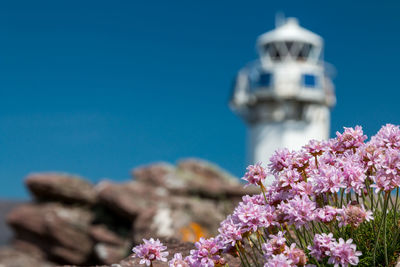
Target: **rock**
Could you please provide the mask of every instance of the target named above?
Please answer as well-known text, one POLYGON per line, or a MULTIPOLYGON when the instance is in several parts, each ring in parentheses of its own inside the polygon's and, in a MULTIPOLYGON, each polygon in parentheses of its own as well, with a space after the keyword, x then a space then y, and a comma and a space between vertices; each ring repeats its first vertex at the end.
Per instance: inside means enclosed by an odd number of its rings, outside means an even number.
POLYGON ((172 165, 164 162, 157 163, 138 167, 133 170, 132 173, 133 178, 137 181, 151 185, 156 187, 160 187, 164 188, 168 190, 174 194, 188 194, 188 180, 186 177, 179 175, 176 168, 172 165))
POLYGON ((178 162, 177 171, 178 175, 183 177, 186 182, 186 187, 189 194, 196 194, 204 197, 218 199, 226 199, 232 197, 240 197, 240 196, 253 193, 256 190, 248 189, 244 189, 238 178, 233 176, 213 163, 198 159, 186 159, 178 162))
POLYGON ((25 204, 20 206, 9 214, 7 218, 7 222, 14 230, 17 240, 21 240, 32 244, 36 246, 47 255, 49 259, 57 260, 63 262, 70 262, 76 264, 82 264, 86 262, 90 256, 94 244, 88 233, 89 226, 92 220, 92 215, 89 211, 76 207, 72 208, 66 207, 56 203, 49 203, 45 204, 25 204))
POLYGON ((9 247, 3 247, 1 248, 0 249, 0 267, 25 267, 29 266, 36 267, 48 267, 55 266, 55 265, 45 261, 41 259, 31 255, 9 247))
MULTIPOLYGON (((95 186, 80 178, 62 174, 46 173, 30 175, 26 180, 26 184, 39 203, 35 204, 23 204, 10 213, 7 220, 14 230, 15 235, 13 247, 37 259, 44 259, 62 264, 90 265, 103 264, 114 266, 139 266, 137 260, 128 259, 121 261, 119 260, 127 256, 132 246, 130 242, 141 243, 143 238, 173 238, 184 241, 196 241, 201 237, 210 237, 216 235, 220 222, 230 213, 243 195, 259 193, 259 189, 254 187, 243 188, 239 180, 217 166, 204 160, 186 159, 179 162, 177 166, 162 162, 135 168, 132 172, 135 181, 120 184, 104 181, 95 186)), ((167 239, 171 258, 175 250, 187 255, 193 247, 193 243, 183 243, 167 239)), ((154 262, 154 266, 166 266, 166 264, 154 262)), ((232 262, 229 266, 239 266, 232 262)))
POLYGON ((198 177, 201 177, 202 180, 209 181, 215 180, 224 181, 225 184, 236 185, 238 184, 238 179, 216 165, 210 162, 204 160, 198 159, 190 158, 188 159, 180 160, 177 165, 178 170, 185 172, 189 172, 198 177))
POLYGON ((129 250, 129 246, 126 244, 123 246, 114 246, 109 244, 99 243, 95 245, 94 250, 96 256, 100 263, 105 264, 112 264, 120 261, 128 255, 129 250))
POLYGON ((198 195, 209 198, 215 198, 221 199, 228 198, 240 198, 244 195, 258 193, 261 191, 254 187, 243 188, 243 186, 238 179, 216 165, 206 161, 198 159, 186 159, 179 162, 177 168, 170 164, 162 162, 139 167, 132 171, 133 176, 137 181, 149 184, 158 187, 162 187, 168 190, 173 194, 188 195, 198 195))
POLYGON ((105 225, 94 225, 89 228, 89 234, 96 243, 103 243, 116 246, 123 246, 126 242, 126 241, 107 228, 105 225))
POLYGON ((30 191, 36 199, 48 201, 58 201, 71 203, 94 204, 96 201, 96 193, 92 184, 85 180, 79 177, 66 174, 48 173, 36 173, 28 176, 25 182, 30 191))
POLYGON ((38 259, 44 259, 46 258, 46 254, 40 248, 34 244, 30 242, 23 240, 16 239, 11 242, 13 248, 17 249, 17 250, 33 256, 38 259))
POLYGON ((132 176, 138 181, 152 185, 159 186, 167 186, 168 176, 175 176, 176 168, 172 165, 168 163, 162 162, 158 162, 160 163, 156 163, 144 166, 140 166, 132 170, 132 176))
POLYGON ((226 217, 214 201, 190 197, 181 197, 175 196, 163 202, 159 202, 154 206, 142 212, 135 221, 133 226, 134 240, 136 243, 140 243, 144 237, 147 239, 151 237, 158 238, 169 238, 173 237, 185 241, 196 241, 202 236, 208 237, 217 234, 217 230, 221 221, 226 217))
POLYGON ((115 212, 121 216, 125 217, 132 220, 136 218, 139 214, 150 206, 154 204, 157 200, 167 196, 168 192, 162 188, 157 188, 153 186, 138 182, 130 182, 123 184, 115 184, 105 181, 104 181, 96 186, 97 193, 98 191, 99 202, 115 212))
POLYGON ((10 211, 23 203, 22 201, 8 200, 0 199, 0 246, 5 245, 9 242, 12 236, 12 234, 11 230, 6 223, 6 219, 5 221, 6 216, 10 211))

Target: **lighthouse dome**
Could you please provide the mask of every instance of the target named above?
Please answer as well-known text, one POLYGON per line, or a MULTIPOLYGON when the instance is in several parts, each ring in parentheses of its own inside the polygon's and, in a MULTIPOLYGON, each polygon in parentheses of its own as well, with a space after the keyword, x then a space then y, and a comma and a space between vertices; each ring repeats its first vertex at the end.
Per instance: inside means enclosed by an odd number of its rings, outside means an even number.
POLYGON ((323 42, 322 38, 318 35, 300 26, 296 18, 288 18, 284 24, 279 26, 273 30, 263 34, 259 37, 257 42, 258 46, 262 46, 268 43, 274 42, 285 41, 293 41, 310 43, 316 46, 321 46, 323 42))

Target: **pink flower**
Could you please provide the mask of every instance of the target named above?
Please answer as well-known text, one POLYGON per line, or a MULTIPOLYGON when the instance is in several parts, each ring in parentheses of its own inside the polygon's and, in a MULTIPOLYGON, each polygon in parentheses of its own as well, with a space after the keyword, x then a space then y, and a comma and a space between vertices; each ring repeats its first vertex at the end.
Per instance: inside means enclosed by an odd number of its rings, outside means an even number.
POLYGON ((360 156, 356 154, 349 154, 351 155, 346 155, 338 160, 339 161, 337 165, 342 171, 342 174, 344 178, 344 182, 346 185, 345 193, 349 193, 352 189, 360 196, 363 192, 364 188, 366 188, 365 183, 366 177, 366 173, 365 175, 366 170, 362 163, 360 156))
POLYGON ((280 255, 274 255, 265 263, 264 267, 290 267, 295 266, 292 261, 288 257, 283 254, 278 254, 280 255))
POLYGON ((240 221, 236 220, 236 223, 234 220, 233 216, 229 215, 225 220, 221 222, 220 227, 218 230, 220 234, 219 236, 224 244, 227 245, 235 246, 236 242, 242 239, 242 234, 247 231, 245 231, 240 225, 240 221))
POLYGON ((267 205, 260 205, 254 204, 251 202, 243 203, 242 201, 235 210, 233 215, 240 221, 239 226, 247 231, 251 231, 255 232, 259 228, 264 227, 266 228, 272 225, 276 224, 275 208, 271 206, 267 205))
POLYGON ((352 244, 352 239, 347 240, 346 242, 341 238, 340 237, 339 242, 333 242, 329 254, 330 258, 328 259, 328 263, 330 264, 334 264, 334 267, 338 267, 339 265, 344 266, 353 265, 357 265, 359 261, 358 257, 362 255, 362 253, 358 251, 356 251, 356 245, 352 244))
POLYGON ((197 242, 195 244, 196 249, 190 251, 190 255, 187 259, 191 266, 212 267, 218 263, 224 262, 223 258, 220 256, 220 252, 223 248, 221 241, 215 238, 203 239, 205 238, 199 238, 201 239, 197 242))
POLYGON ((272 255, 276 255, 280 254, 285 250, 286 246, 286 240, 284 237, 284 232, 279 231, 277 235, 270 235, 269 238, 268 242, 263 244, 262 247, 263 252, 265 253, 265 257, 268 258, 272 256, 272 255))
POLYGON ((290 247, 286 247, 284 253, 292 262, 294 265, 299 266, 304 266, 307 262, 307 258, 303 250, 302 249, 296 248, 296 244, 294 242, 290 247))
POLYGON ((242 179, 247 181, 248 183, 246 186, 250 184, 256 185, 260 185, 265 179, 267 176, 266 170, 261 166, 261 163, 256 163, 258 164, 248 166, 247 169, 247 171, 242 179))
POLYGON ((340 220, 339 226, 341 226, 350 225, 354 227, 358 227, 359 225, 365 221, 368 221, 373 220, 372 214, 374 214, 370 211, 366 211, 363 205, 359 206, 348 204, 341 212, 341 217, 339 217, 339 222, 340 220))
POLYGON ((342 135, 339 131, 336 134, 336 143, 334 143, 334 151, 338 151, 342 152, 347 149, 356 148, 362 145, 367 138, 367 136, 363 134, 363 131, 361 126, 357 126, 354 128, 350 128, 344 127, 344 131, 342 135))
POLYGON ((168 262, 169 266, 170 267, 189 267, 189 265, 185 258, 184 260, 181 253, 175 253, 173 258, 168 262))
POLYGON ((315 219, 315 215, 314 213, 316 208, 316 204, 306 196, 300 196, 296 195, 293 199, 289 200, 285 203, 281 203, 278 207, 278 210, 284 215, 284 219, 287 220, 290 224, 294 224, 298 228, 315 219))
POLYGON ((371 139, 377 146, 387 148, 394 148, 399 149, 400 147, 400 131, 399 126, 397 126, 390 124, 386 124, 386 125, 382 127, 373 139, 371 139))
POLYGON ((302 181, 302 182, 297 183, 294 185, 292 187, 291 193, 294 195, 300 195, 313 196, 315 192, 313 186, 311 182, 306 182, 302 181))
POLYGON ((331 233, 327 234, 323 233, 321 234, 316 234, 314 237, 313 246, 309 246, 307 247, 310 251, 310 255, 319 261, 328 256, 329 253, 334 241, 333 234, 331 233))
POLYGON ((321 164, 318 170, 310 177, 310 181, 313 183, 315 192, 319 194, 328 192, 335 193, 339 192, 340 189, 346 187, 343 174, 342 174, 341 170, 334 166, 326 164, 321 164))
POLYGON ((252 196, 246 195, 242 197, 243 203, 247 204, 248 203, 250 202, 257 205, 263 205, 267 204, 264 199, 263 194, 257 194, 252 196))
POLYGON ((305 150, 313 156, 315 157, 321 155, 322 155, 323 152, 327 150, 328 146, 327 147, 328 143, 324 141, 310 140, 308 144, 303 147, 305 150))
POLYGON ((284 188, 287 187, 295 187, 297 183, 303 180, 303 179, 299 172, 295 169, 285 169, 285 170, 281 172, 278 179, 280 187, 284 188))
POLYGON ((335 220, 337 215, 340 214, 341 210, 331 206, 325 206, 325 207, 317 209, 315 213, 316 215, 316 219, 321 222, 325 223, 329 223, 335 220))
POLYGON ((384 153, 379 156, 379 165, 375 168, 377 169, 375 174, 372 178, 375 184, 370 187, 376 187, 376 192, 383 191, 387 192, 392 190, 400 186, 400 174, 398 170, 400 169, 400 155, 399 151, 394 149, 389 148, 385 149, 384 153))
POLYGON ((276 174, 283 170, 283 169, 288 168, 291 163, 291 160, 294 155, 294 152, 289 150, 285 148, 286 149, 277 150, 270 159, 270 163, 269 165, 271 173, 276 174))
POLYGON ((157 260, 163 261, 166 262, 168 258, 164 258, 170 253, 166 252, 162 252, 168 248, 162 244, 159 240, 155 240, 152 238, 149 240, 143 239, 144 243, 137 246, 132 249, 134 255, 133 257, 141 258, 140 263, 141 264, 145 264, 150 267, 152 261, 157 260))

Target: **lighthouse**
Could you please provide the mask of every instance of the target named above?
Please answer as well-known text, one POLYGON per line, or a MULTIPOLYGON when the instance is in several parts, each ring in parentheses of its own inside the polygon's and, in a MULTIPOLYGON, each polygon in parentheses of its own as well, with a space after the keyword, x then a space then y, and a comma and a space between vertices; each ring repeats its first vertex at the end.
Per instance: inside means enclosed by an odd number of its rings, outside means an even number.
POLYGON ((265 164, 276 150, 280 148, 299 149, 311 139, 320 140, 329 138, 330 124, 330 109, 336 102, 333 83, 327 72, 327 65, 323 60, 323 39, 318 35, 300 26, 296 18, 288 18, 277 26, 274 30, 265 33, 259 36, 256 45, 259 57, 258 59, 248 64, 238 72, 230 101, 230 107, 247 124, 247 163, 252 164, 260 162, 265 164))

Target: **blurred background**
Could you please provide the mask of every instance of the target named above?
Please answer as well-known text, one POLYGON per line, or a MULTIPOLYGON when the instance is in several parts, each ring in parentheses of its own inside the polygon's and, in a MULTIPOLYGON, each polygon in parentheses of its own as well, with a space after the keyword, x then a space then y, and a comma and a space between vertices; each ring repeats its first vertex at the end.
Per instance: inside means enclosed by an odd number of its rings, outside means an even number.
POLYGON ((325 41, 325 60, 336 67, 337 75, 334 80, 338 102, 332 113, 331 135, 344 126, 362 125, 368 135, 375 133, 382 124, 389 122, 398 124, 400 111, 398 74, 400 33, 399 2, 387 1, 377 5, 376 1, 336 1, 328 3, 317 1, 251 1, 245 3, 241 1, 150 1, 17 1, 0 3, 0 149, 0 198, 27 198, 27 194, 21 182, 28 172, 50 170, 77 173, 95 182, 104 177, 120 180, 126 179, 131 167, 160 160, 174 162, 178 159, 189 156, 204 158, 218 164, 238 176, 243 174, 245 166, 245 126, 230 110, 227 104, 235 75, 244 64, 256 58, 255 41, 258 35, 274 28, 276 12, 298 18, 302 26, 322 36, 325 41))

